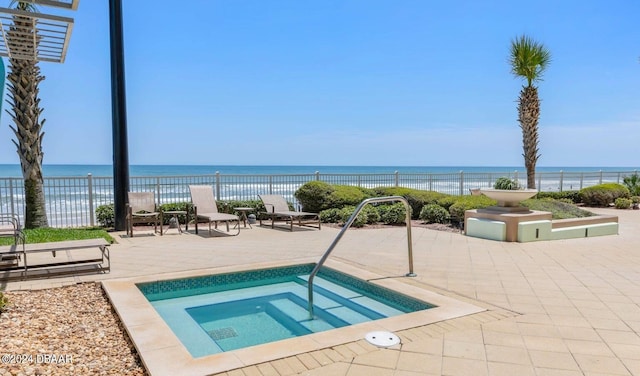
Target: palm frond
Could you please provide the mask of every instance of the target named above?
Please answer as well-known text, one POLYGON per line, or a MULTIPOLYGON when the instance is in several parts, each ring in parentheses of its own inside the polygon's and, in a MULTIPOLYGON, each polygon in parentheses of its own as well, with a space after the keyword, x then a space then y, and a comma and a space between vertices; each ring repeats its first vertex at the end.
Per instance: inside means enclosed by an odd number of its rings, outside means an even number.
POLYGON ((529 87, 534 82, 541 80, 544 72, 551 60, 551 53, 544 45, 525 35, 516 38, 511 41, 509 62, 511 66, 511 72, 517 77, 521 77, 526 79, 529 87))
POLYGON ((34 3, 23 1, 15 0, 10 1, 10 6, 15 6, 16 9, 25 11, 34 12, 38 12, 38 9, 34 3))

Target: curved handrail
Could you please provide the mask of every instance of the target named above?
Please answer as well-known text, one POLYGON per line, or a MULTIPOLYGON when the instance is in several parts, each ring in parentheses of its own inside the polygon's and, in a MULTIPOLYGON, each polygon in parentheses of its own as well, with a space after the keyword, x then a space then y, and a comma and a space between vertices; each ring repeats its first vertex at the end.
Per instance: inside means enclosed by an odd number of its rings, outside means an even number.
POLYGON ((411 208, 406 198, 399 196, 386 196, 384 197, 376 197, 363 200, 356 208, 353 213, 340 232, 333 241, 327 250, 311 272, 308 281, 308 308, 311 319, 313 316, 313 281, 315 276, 346 231, 350 227, 366 204, 374 203, 400 201, 405 205, 406 218, 408 249, 409 272, 406 276, 411 277, 415 277, 416 275, 413 271, 412 237, 411 236, 411 208))

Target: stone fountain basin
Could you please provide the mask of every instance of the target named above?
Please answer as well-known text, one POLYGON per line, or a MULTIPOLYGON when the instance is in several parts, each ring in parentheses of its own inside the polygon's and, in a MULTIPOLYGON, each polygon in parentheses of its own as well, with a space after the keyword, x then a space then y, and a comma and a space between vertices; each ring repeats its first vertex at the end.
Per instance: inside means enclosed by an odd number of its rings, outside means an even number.
POLYGON ((480 192, 486 196, 497 201, 498 201, 498 206, 505 207, 518 207, 520 202, 534 196, 539 192, 535 189, 513 190, 487 189, 481 189, 480 192))

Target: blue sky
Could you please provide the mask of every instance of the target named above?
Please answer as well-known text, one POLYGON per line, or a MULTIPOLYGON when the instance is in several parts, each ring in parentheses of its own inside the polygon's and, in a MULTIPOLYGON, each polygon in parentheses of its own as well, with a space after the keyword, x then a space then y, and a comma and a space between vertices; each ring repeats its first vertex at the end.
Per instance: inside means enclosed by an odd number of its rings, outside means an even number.
MULTIPOLYGON (((338 0, 192 0, 183 4, 175 1, 125 0, 123 5, 129 147, 130 164, 303 165, 523 166, 522 145, 515 103, 523 82, 511 75, 508 63, 509 41, 523 33, 544 44, 552 52, 552 61, 539 86, 541 105, 539 166, 639 166, 640 120, 640 28, 636 27, 640 4, 637 0, 544 0, 533 3, 516 1, 338 0)), ((46 79, 41 85, 45 136, 44 140, 45 164, 108 164, 112 163, 108 0, 81 0, 77 12, 52 12, 76 19, 65 64, 40 63, 46 79)), ((19 164, 7 113, 3 113, 0 126, 0 163, 19 164)))

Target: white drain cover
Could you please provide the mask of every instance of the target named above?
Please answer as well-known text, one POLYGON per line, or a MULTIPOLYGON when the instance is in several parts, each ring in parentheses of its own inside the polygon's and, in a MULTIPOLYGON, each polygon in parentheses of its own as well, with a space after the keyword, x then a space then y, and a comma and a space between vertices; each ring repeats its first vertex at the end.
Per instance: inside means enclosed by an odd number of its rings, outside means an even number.
POLYGON ((365 339, 370 343, 376 346, 381 347, 389 347, 400 343, 400 338, 393 333, 384 331, 378 331, 374 332, 366 333, 365 339))

